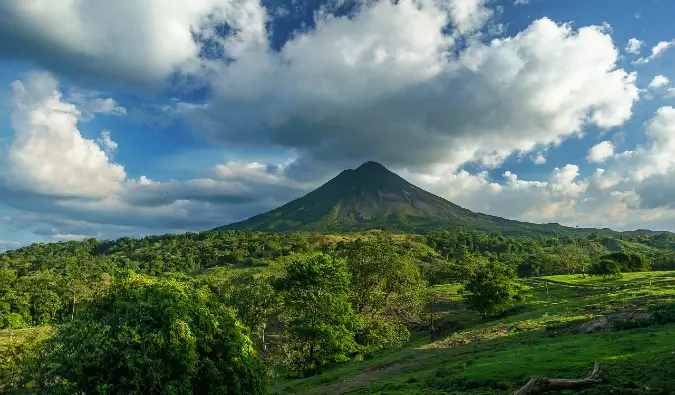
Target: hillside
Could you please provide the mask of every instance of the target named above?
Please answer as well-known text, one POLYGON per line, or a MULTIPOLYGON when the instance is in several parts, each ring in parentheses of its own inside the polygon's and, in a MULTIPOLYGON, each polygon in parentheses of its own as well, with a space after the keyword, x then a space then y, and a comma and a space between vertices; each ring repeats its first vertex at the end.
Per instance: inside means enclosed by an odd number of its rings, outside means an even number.
POLYGON ((602 382, 581 390, 550 393, 597 395, 612 394, 635 395, 675 394, 674 366, 675 356, 672 350, 673 316, 673 292, 675 288, 675 272, 653 272, 649 273, 632 273, 620 279, 604 280, 576 275, 531 279, 524 281, 530 288, 527 298, 516 308, 502 317, 485 320, 466 310, 457 286, 445 285, 434 288, 440 301, 431 309, 440 319, 436 332, 417 332, 410 343, 401 348, 382 350, 368 359, 331 366, 319 374, 303 379, 278 379, 273 390, 274 395, 291 394, 315 395, 334 394, 441 394, 487 395, 508 394, 524 385, 532 376, 571 379, 585 377, 591 371, 594 361, 600 362, 602 382), (662 318, 654 320, 647 318, 655 315, 662 318))
POLYGON ((608 229, 581 229, 565 227, 558 224, 535 224, 507 219, 470 211, 414 185, 376 162, 367 162, 356 169, 346 170, 317 189, 276 209, 245 220, 213 229, 219 230, 274 231, 278 232, 295 231, 341 232, 373 228, 387 228, 393 230, 425 233, 434 228, 456 229, 465 228, 490 232, 499 229, 505 234, 539 234, 552 235, 576 232, 588 232, 599 231, 604 234, 615 233, 608 229))

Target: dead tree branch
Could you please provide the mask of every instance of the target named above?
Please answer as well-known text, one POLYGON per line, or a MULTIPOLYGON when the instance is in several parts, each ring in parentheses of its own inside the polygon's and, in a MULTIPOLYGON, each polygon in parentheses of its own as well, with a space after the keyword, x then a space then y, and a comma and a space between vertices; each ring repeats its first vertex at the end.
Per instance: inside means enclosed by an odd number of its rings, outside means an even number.
POLYGON ((588 377, 581 379, 551 379, 543 377, 534 377, 520 389, 512 393, 512 395, 526 395, 539 394, 547 392, 566 390, 581 388, 599 383, 603 380, 600 377, 600 362, 596 360, 594 368, 588 377))

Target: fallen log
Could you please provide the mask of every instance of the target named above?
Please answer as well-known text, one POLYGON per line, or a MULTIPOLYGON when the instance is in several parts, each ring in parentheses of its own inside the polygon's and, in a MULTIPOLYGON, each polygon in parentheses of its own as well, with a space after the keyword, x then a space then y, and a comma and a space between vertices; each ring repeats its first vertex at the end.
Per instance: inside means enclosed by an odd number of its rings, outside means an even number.
POLYGON ((520 389, 512 393, 512 395, 526 395, 539 394, 547 392, 566 390, 582 388, 588 386, 602 382, 600 375, 600 362, 596 361, 593 370, 588 377, 581 379, 551 379, 544 377, 534 377, 520 389))

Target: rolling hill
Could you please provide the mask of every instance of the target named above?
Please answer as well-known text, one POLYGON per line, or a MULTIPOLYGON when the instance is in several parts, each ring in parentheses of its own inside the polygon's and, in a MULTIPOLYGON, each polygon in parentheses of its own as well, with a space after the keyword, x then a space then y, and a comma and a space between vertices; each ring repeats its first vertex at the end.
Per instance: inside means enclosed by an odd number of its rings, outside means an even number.
POLYGON ((213 230, 273 231, 277 232, 300 231, 340 232, 379 228, 384 228, 397 231, 422 232, 437 228, 467 228, 486 231, 500 230, 505 234, 544 234, 551 235, 574 232, 588 232, 599 231, 605 234, 615 233, 609 229, 582 229, 566 227, 556 224, 532 224, 470 211, 414 185, 376 162, 367 162, 357 168, 345 170, 317 189, 274 210, 234 223, 213 230))

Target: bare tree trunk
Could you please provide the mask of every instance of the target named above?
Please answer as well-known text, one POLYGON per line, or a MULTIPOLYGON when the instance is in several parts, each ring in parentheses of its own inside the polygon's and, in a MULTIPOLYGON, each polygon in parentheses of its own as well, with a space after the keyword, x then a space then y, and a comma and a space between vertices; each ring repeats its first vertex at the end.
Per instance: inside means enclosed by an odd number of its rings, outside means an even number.
POLYGON ((547 392, 566 390, 581 388, 602 382, 600 375, 600 365, 599 361, 596 361, 592 372, 588 377, 581 379, 550 379, 543 377, 534 377, 520 389, 512 393, 512 395, 526 395, 539 394, 547 392))

